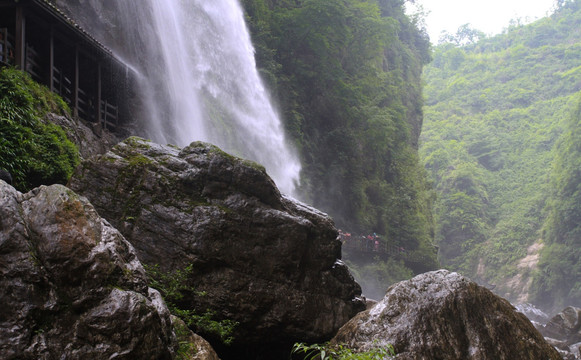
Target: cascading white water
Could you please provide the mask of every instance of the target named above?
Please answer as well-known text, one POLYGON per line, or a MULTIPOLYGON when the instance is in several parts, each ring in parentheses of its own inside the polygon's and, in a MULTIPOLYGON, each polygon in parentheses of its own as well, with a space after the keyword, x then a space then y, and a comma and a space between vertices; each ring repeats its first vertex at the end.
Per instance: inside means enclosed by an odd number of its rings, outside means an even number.
POLYGON ((122 14, 117 14, 124 38, 122 42, 131 59, 137 59, 141 82, 148 109, 147 116, 150 120, 144 134, 156 141, 184 146, 195 140, 208 141, 233 154, 256 161, 264 166, 282 191, 292 195, 299 178, 300 163, 286 141, 280 119, 272 105, 267 92, 258 74, 254 57, 254 51, 241 7, 237 0, 141 0, 118 2, 117 7, 122 14))

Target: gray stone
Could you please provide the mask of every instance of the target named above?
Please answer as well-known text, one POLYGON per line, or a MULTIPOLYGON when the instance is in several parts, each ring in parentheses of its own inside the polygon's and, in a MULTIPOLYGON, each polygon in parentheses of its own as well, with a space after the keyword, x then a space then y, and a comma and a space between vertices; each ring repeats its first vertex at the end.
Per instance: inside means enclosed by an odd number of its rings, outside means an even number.
POLYGON ((244 350, 255 354, 262 348, 287 350, 294 341, 319 341, 328 339, 347 321, 359 311, 365 309, 365 302, 359 298, 361 290, 339 258, 341 254, 337 231, 329 217, 315 209, 282 195, 260 165, 228 155, 210 144, 196 142, 183 149, 159 145, 137 138, 129 138, 116 146, 107 154, 84 161, 70 182, 71 188, 89 198, 100 214, 120 230, 135 247, 141 261, 150 265, 159 264, 162 270, 170 271, 194 264, 194 270, 189 285, 207 293, 204 297, 193 294, 183 306, 200 311, 213 310, 219 319, 229 319, 239 322, 234 334, 233 350, 243 359, 244 350))
POLYGON ((542 359, 561 359, 559 353, 543 339, 541 335, 524 315, 515 311, 514 307, 507 301, 495 295, 487 289, 458 274, 444 270, 440 270, 419 275, 410 280, 401 282, 389 288, 383 300, 371 309, 359 314, 340 329, 337 335, 333 338, 332 343, 343 344, 358 350, 366 350, 378 346, 393 345, 398 359, 418 360, 423 359, 472 359, 476 360, 525 359, 535 360, 542 359))
POLYGON ((0 359, 172 359, 176 345, 168 311, 158 292, 147 287, 145 274, 132 246, 106 221, 100 218, 88 201, 61 185, 43 186, 23 195, 4 182, 0 182, 0 306, 0 359))
POLYGON ((570 358, 577 359, 581 358, 579 346, 581 343, 581 309, 575 307, 569 306, 549 320, 546 324, 536 326, 539 330, 548 340, 562 352, 568 352, 567 356, 570 358))
POLYGON ((182 320, 172 315, 171 317, 174 328, 180 344, 179 355, 181 360, 221 360, 209 342, 200 336, 192 332, 182 320))
POLYGON ((13 180, 11 174, 6 170, 2 168, 0 168, 0 180, 4 181, 8 184, 11 185, 13 180))
POLYGON ((86 158, 105 153, 121 140, 114 134, 105 129, 101 129, 99 125, 95 125, 91 128, 78 119, 73 119, 69 117, 56 115, 52 113, 48 113, 43 120, 60 126, 65 132, 68 139, 76 145, 82 158, 86 158))
POLYGON ((581 342, 581 308, 569 306, 549 320, 550 321, 539 329, 544 336, 564 341, 569 345, 581 342))

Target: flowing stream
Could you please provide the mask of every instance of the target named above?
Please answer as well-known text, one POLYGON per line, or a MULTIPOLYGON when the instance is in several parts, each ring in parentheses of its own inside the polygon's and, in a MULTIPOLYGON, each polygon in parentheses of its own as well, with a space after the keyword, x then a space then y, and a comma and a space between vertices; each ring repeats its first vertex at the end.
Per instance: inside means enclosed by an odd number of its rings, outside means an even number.
MULTIPOLYGON (((139 72, 141 96, 146 101, 142 117, 147 119, 147 125, 139 131, 156 142, 185 146, 196 139, 210 142, 235 155, 256 161, 264 166, 283 192, 293 194, 299 179, 300 164, 295 153, 286 140, 280 119, 258 74, 254 57, 254 51, 239 0, 130 0, 107 2, 88 0, 90 5, 112 24, 113 31, 104 29, 87 29, 101 33, 105 45, 113 49, 129 62, 139 72)), ((77 11, 84 12, 80 6, 77 11)))

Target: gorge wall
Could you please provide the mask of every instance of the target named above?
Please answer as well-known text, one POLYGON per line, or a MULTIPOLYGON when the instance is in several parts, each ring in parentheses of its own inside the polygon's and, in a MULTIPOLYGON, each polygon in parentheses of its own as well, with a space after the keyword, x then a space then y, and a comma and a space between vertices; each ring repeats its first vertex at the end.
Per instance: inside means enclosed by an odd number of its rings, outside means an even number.
MULTIPOLYGON (((527 25, 509 27, 504 33, 460 46, 454 42, 441 44, 435 48, 434 61, 426 67, 426 115, 422 137, 422 158, 434 182, 438 198, 434 208, 437 219, 436 237, 443 265, 472 277, 483 284, 496 285, 494 291, 514 301, 532 301, 551 314, 568 305, 575 305, 579 298, 579 285, 575 279, 579 273, 578 249, 575 245, 579 236, 568 237, 568 230, 576 227, 566 219, 578 210, 572 204, 578 179, 564 168, 576 168, 577 151, 572 140, 577 131, 578 115, 575 111, 581 86, 581 74, 578 70, 580 33, 571 30, 581 19, 580 1, 561 2, 553 14, 527 25), (538 263, 527 261, 535 257, 538 263)), ((459 32, 456 39, 461 42, 463 33, 459 32)))

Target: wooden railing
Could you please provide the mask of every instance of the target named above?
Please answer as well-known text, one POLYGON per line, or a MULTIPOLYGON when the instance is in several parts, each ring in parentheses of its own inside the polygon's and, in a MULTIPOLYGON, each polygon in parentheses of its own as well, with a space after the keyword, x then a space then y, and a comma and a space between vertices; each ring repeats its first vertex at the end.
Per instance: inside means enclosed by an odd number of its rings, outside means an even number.
POLYGON ((61 70, 56 67, 53 67, 53 91, 62 97, 64 101, 68 104, 72 104, 72 91, 73 85, 72 80, 67 77, 61 70))
MULTIPOLYGON (((90 91, 79 88, 75 97, 74 80, 70 73, 68 76, 61 66, 53 66, 52 71, 52 85, 52 90, 57 94, 62 97, 65 102, 75 109, 78 117, 86 121, 93 122, 99 122, 105 129, 114 130, 119 126, 119 107, 108 99, 102 99, 99 105, 97 105, 97 95, 92 95, 90 91), (100 120, 99 118, 97 110, 100 110, 100 120), (76 97, 76 104, 73 103, 76 97), (96 108, 100 105, 100 109, 96 108)), ((8 31, 8 27, 0 28, 0 65, 15 65, 15 60, 14 35, 8 31)), ((41 55, 34 47, 27 43, 25 50, 25 69, 32 77, 35 80, 42 83, 43 78, 42 73, 41 55)))
MULTIPOLYGON (((77 115, 82 119, 86 121, 95 122, 97 121, 96 107, 94 105, 96 100, 90 96, 86 91, 79 87, 77 95, 77 115)), ((53 91, 62 97, 66 102, 74 107, 72 103, 73 95, 73 85, 72 80, 67 77, 61 70, 54 66, 53 71, 53 91)), ((114 130, 119 125, 119 110, 117 105, 105 99, 106 100, 101 100, 100 108, 101 118, 99 120, 102 126, 110 130, 114 130)))
POLYGON ((0 63, 8 65, 14 65, 14 48, 13 50, 14 39, 13 35, 9 33, 7 28, 0 28, 0 63))
POLYGON ((31 46, 27 42, 26 47, 26 72, 28 72, 34 80, 38 82, 42 82, 41 69, 39 62, 39 55, 35 48, 31 46))
POLYGON ((118 111, 118 106, 114 104, 109 102, 106 99, 101 101, 101 120, 103 127, 111 130, 115 129, 118 125, 119 116, 118 111))
POLYGON ((89 96, 82 88, 78 88, 77 110, 78 116, 82 119, 86 121, 95 122, 97 121, 96 116, 96 108, 94 105, 94 99, 89 96))
POLYGON ((402 257, 406 255, 406 252, 404 248, 391 244, 389 244, 381 240, 375 238, 371 239, 363 236, 355 236, 351 237, 342 237, 343 247, 345 249, 365 253, 374 254, 387 255, 395 257, 402 257))
POLYGON ((380 237, 356 235, 341 233, 340 237, 342 244, 342 248, 350 253, 365 257, 369 259, 373 259, 377 256, 384 259, 393 258, 402 260, 407 264, 418 264, 427 263, 432 260, 426 256, 415 252, 406 250, 404 247, 389 243, 380 237))

